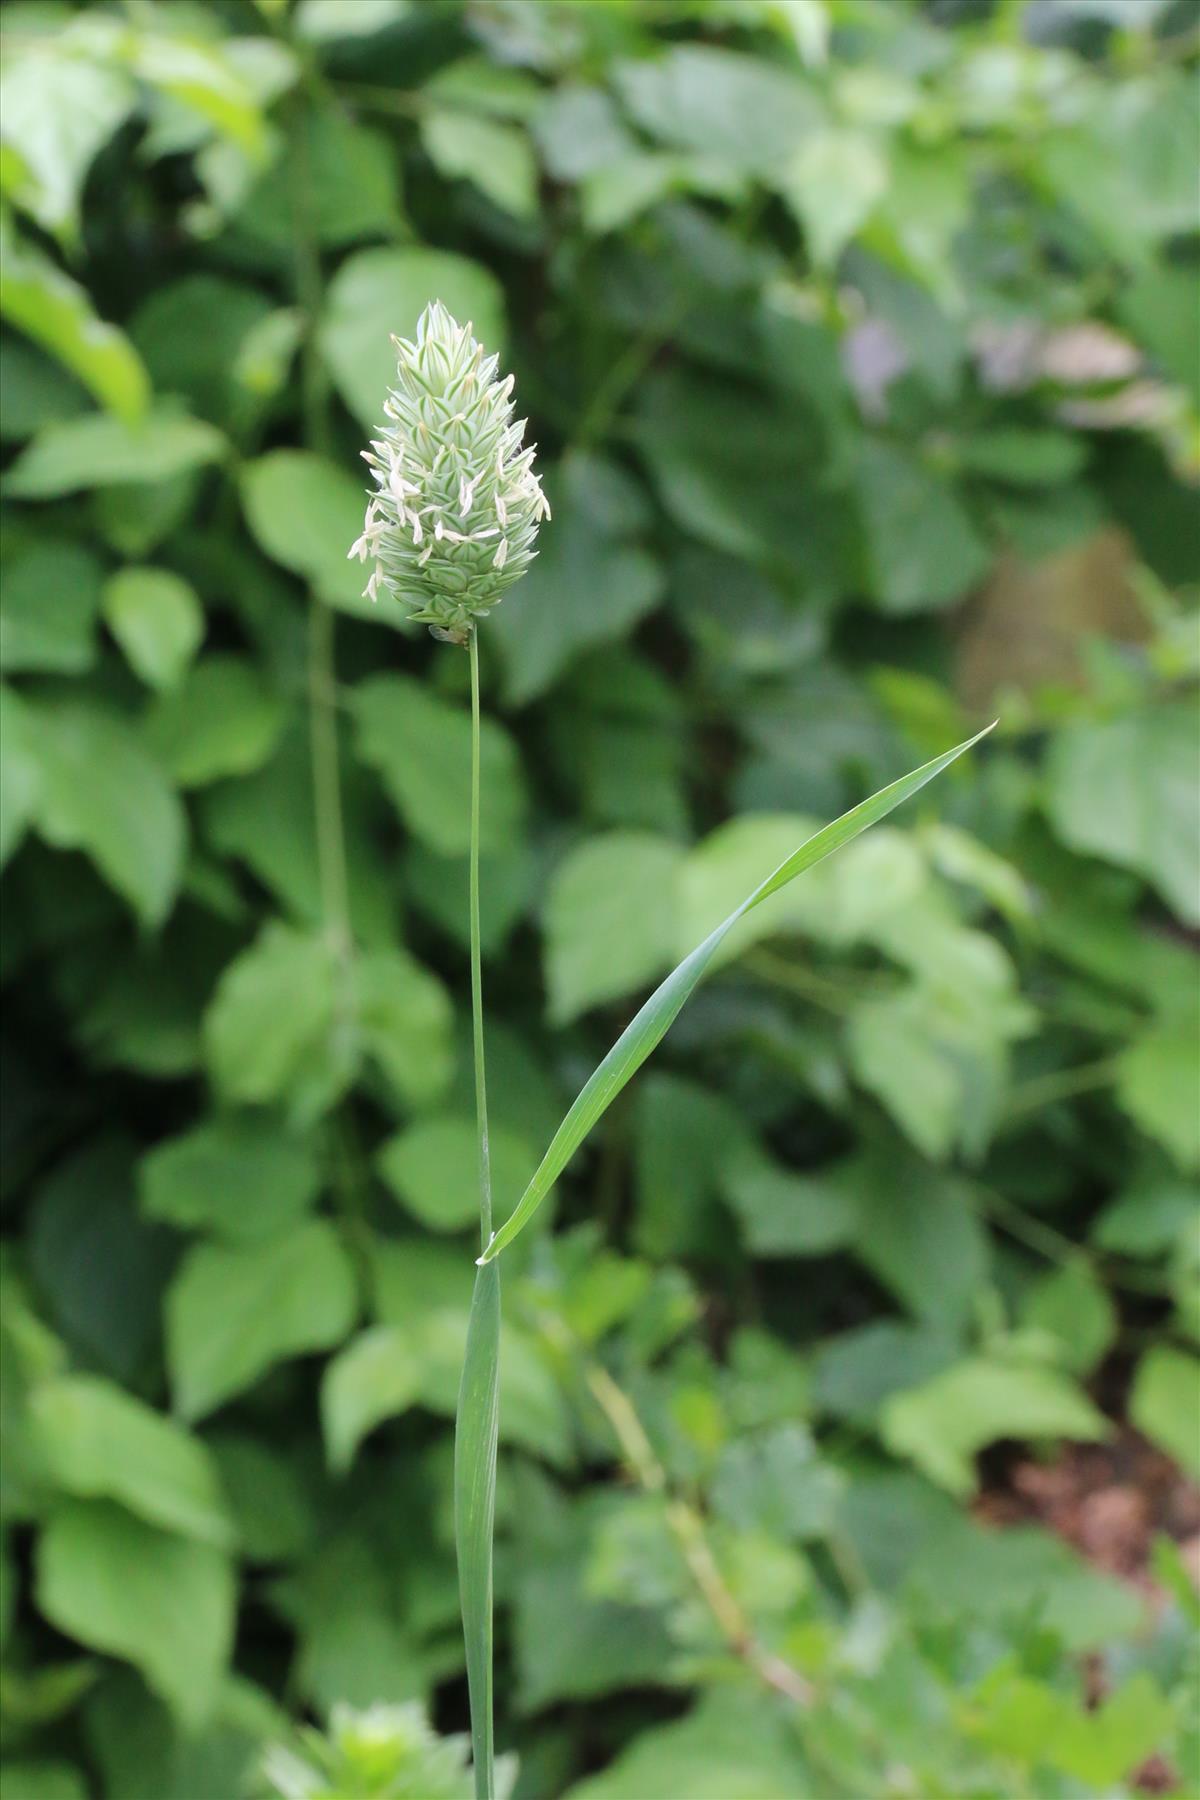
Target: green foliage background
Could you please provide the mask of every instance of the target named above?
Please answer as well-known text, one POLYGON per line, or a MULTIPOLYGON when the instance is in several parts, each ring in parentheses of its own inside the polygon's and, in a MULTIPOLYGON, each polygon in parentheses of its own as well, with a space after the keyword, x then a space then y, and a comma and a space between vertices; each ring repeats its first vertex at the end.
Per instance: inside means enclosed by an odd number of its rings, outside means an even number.
MULTIPOLYGON (((764 907, 506 1263, 498 1560, 500 1745, 520 1751, 519 1800, 743 1800, 1118 1796, 1153 1751, 1180 1795, 1198 1779, 1183 1565, 1163 1541, 1158 1612, 1040 1529, 986 1530, 968 1508, 982 1475, 1002 1480, 1006 1441, 1105 1440, 1124 1416, 1184 1468, 1199 1473, 1196 711, 1196 9, 1191 0, 622 0, 414 4, 401 0, 130 0, 128 5, 6 4, 0 142, 3 420, 4 1536, 0 1705, 6 1800, 230 1800, 255 1788, 260 1746, 339 1704, 422 1701, 445 1732, 466 1722, 449 1507, 450 1430, 470 1287, 475 1197, 466 999, 467 660, 360 600, 361 447, 379 415, 396 332, 437 294, 514 368, 555 509, 536 568, 485 628, 485 931, 498 1214, 513 1204, 565 1105, 644 992, 810 829, 998 712, 999 732, 918 802, 764 907), (702 1543, 735 1618, 715 1607, 687 1544, 702 1543), (1088 1710, 1082 1667, 1101 1650, 1107 1700, 1088 1710)), ((405 1713, 407 1776, 349 1775, 330 1749, 326 1793, 457 1793, 462 1771, 405 1713)))

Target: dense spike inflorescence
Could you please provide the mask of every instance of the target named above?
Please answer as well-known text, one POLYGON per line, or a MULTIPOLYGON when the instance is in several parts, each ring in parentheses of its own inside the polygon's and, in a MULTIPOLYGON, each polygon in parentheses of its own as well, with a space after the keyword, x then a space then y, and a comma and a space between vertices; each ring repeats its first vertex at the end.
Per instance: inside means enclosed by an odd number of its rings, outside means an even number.
POLYGON ((364 593, 374 601, 382 588, 399 600, 412 620, 428 623, 437 635, 464 642, 475 620, 487 613, 530 566, 540 521, 550 513, 533 465, 534 446, 523 447, 524 421, 513 421, 513 376, 497 379, 498 356, 485 357, 468 324, 461 327, 438 300, 422 313, 415 341, 397 339, 398 381, 383 405, 388 422, 364 454, 377 488, 367 506, 363 532, 349 553, 375 565, 364 593))

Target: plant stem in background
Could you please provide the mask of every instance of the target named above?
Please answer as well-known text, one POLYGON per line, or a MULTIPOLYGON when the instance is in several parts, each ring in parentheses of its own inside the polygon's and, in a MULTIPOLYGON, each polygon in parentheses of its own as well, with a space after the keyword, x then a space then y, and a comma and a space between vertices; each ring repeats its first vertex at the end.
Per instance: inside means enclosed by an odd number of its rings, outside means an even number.
MULTIPOLYGON (((671 1494, 665 1469, 657 1456, 631 1399, 599 1362, 585 1357, 581 1364, 584 1382, 610 1425, 626 1464, 645 1492, 663 1499, 666 1520, 694 1583, 731 1650, 769 1688, 801 1707, 813 1703, 814 1691, 805 1676, 759 1641, 742 1607, 728 1585, 717 1562, 700 1513, 688 1501, 671 1494)), ((578 1353, 579 1347, 557 1320, 542 1319, 543 1328, 561 1350, 578 1353)))
MULTIPOLYGON (((467 1660, 476 1800, 494 1800, 493 1661, 493 1530, 499 1407, 498 1378, 499 1368, 500 1286, 495 1263, 477 1270, 457 1414, 455 1448, 455 1516, 461 1604, 467 1660)), ((477 630, 469 631, 472 730, 469 889, 473 1039, 480 1199, 481 1247, 486 1247, 491 1235, 491 1185, 487 1111, 479 911, 480 765, 480 704, 477 630)))

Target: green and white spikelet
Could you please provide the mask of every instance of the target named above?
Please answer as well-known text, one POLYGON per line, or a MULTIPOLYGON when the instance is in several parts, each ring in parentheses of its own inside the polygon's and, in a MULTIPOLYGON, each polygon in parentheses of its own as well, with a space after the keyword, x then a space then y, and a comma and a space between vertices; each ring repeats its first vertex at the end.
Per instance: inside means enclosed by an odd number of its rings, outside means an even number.
POLYGON ((397 382, 382 405, 388 422, 364 454, 377 488, 367 506, 363 532, 348 554, 375 563, 364 593, 374 602, 382 589, 399 600, 412 620, 428 623, 437 635, 459 642, 530 567, 540 522, 550 511, 533 466, 534 446, 523 447, 525 420, 513 422, 513 376, 497 379, 498 357, 487 357, 468 326, 460 326, 437 300, 420 317, 415 342, 394 338, 398 360, 397 382))

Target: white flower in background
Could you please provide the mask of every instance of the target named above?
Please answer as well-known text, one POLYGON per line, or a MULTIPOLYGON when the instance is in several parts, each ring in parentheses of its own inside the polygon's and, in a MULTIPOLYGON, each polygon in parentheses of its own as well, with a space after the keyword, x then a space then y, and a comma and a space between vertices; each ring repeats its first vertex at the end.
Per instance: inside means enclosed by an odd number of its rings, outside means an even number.
POLYGON ((428 623, 437 634, 459 642, 530 566, 541 519, 550 513, 533 465, 534 446, 523 447, 525 420, 513 422, 513 376, 497 379, 498 357, 487 357, 468 326, 459 326, 440 301, 433 301, 420 317, 415 342, 397 339, 398 379, 382 406, 388 422, 364 454, 377 488, 367 507, 363 533, 348 553, 375 564, 364 593, 374 601, 382 590, 398 599, 411 619, 428 623))

